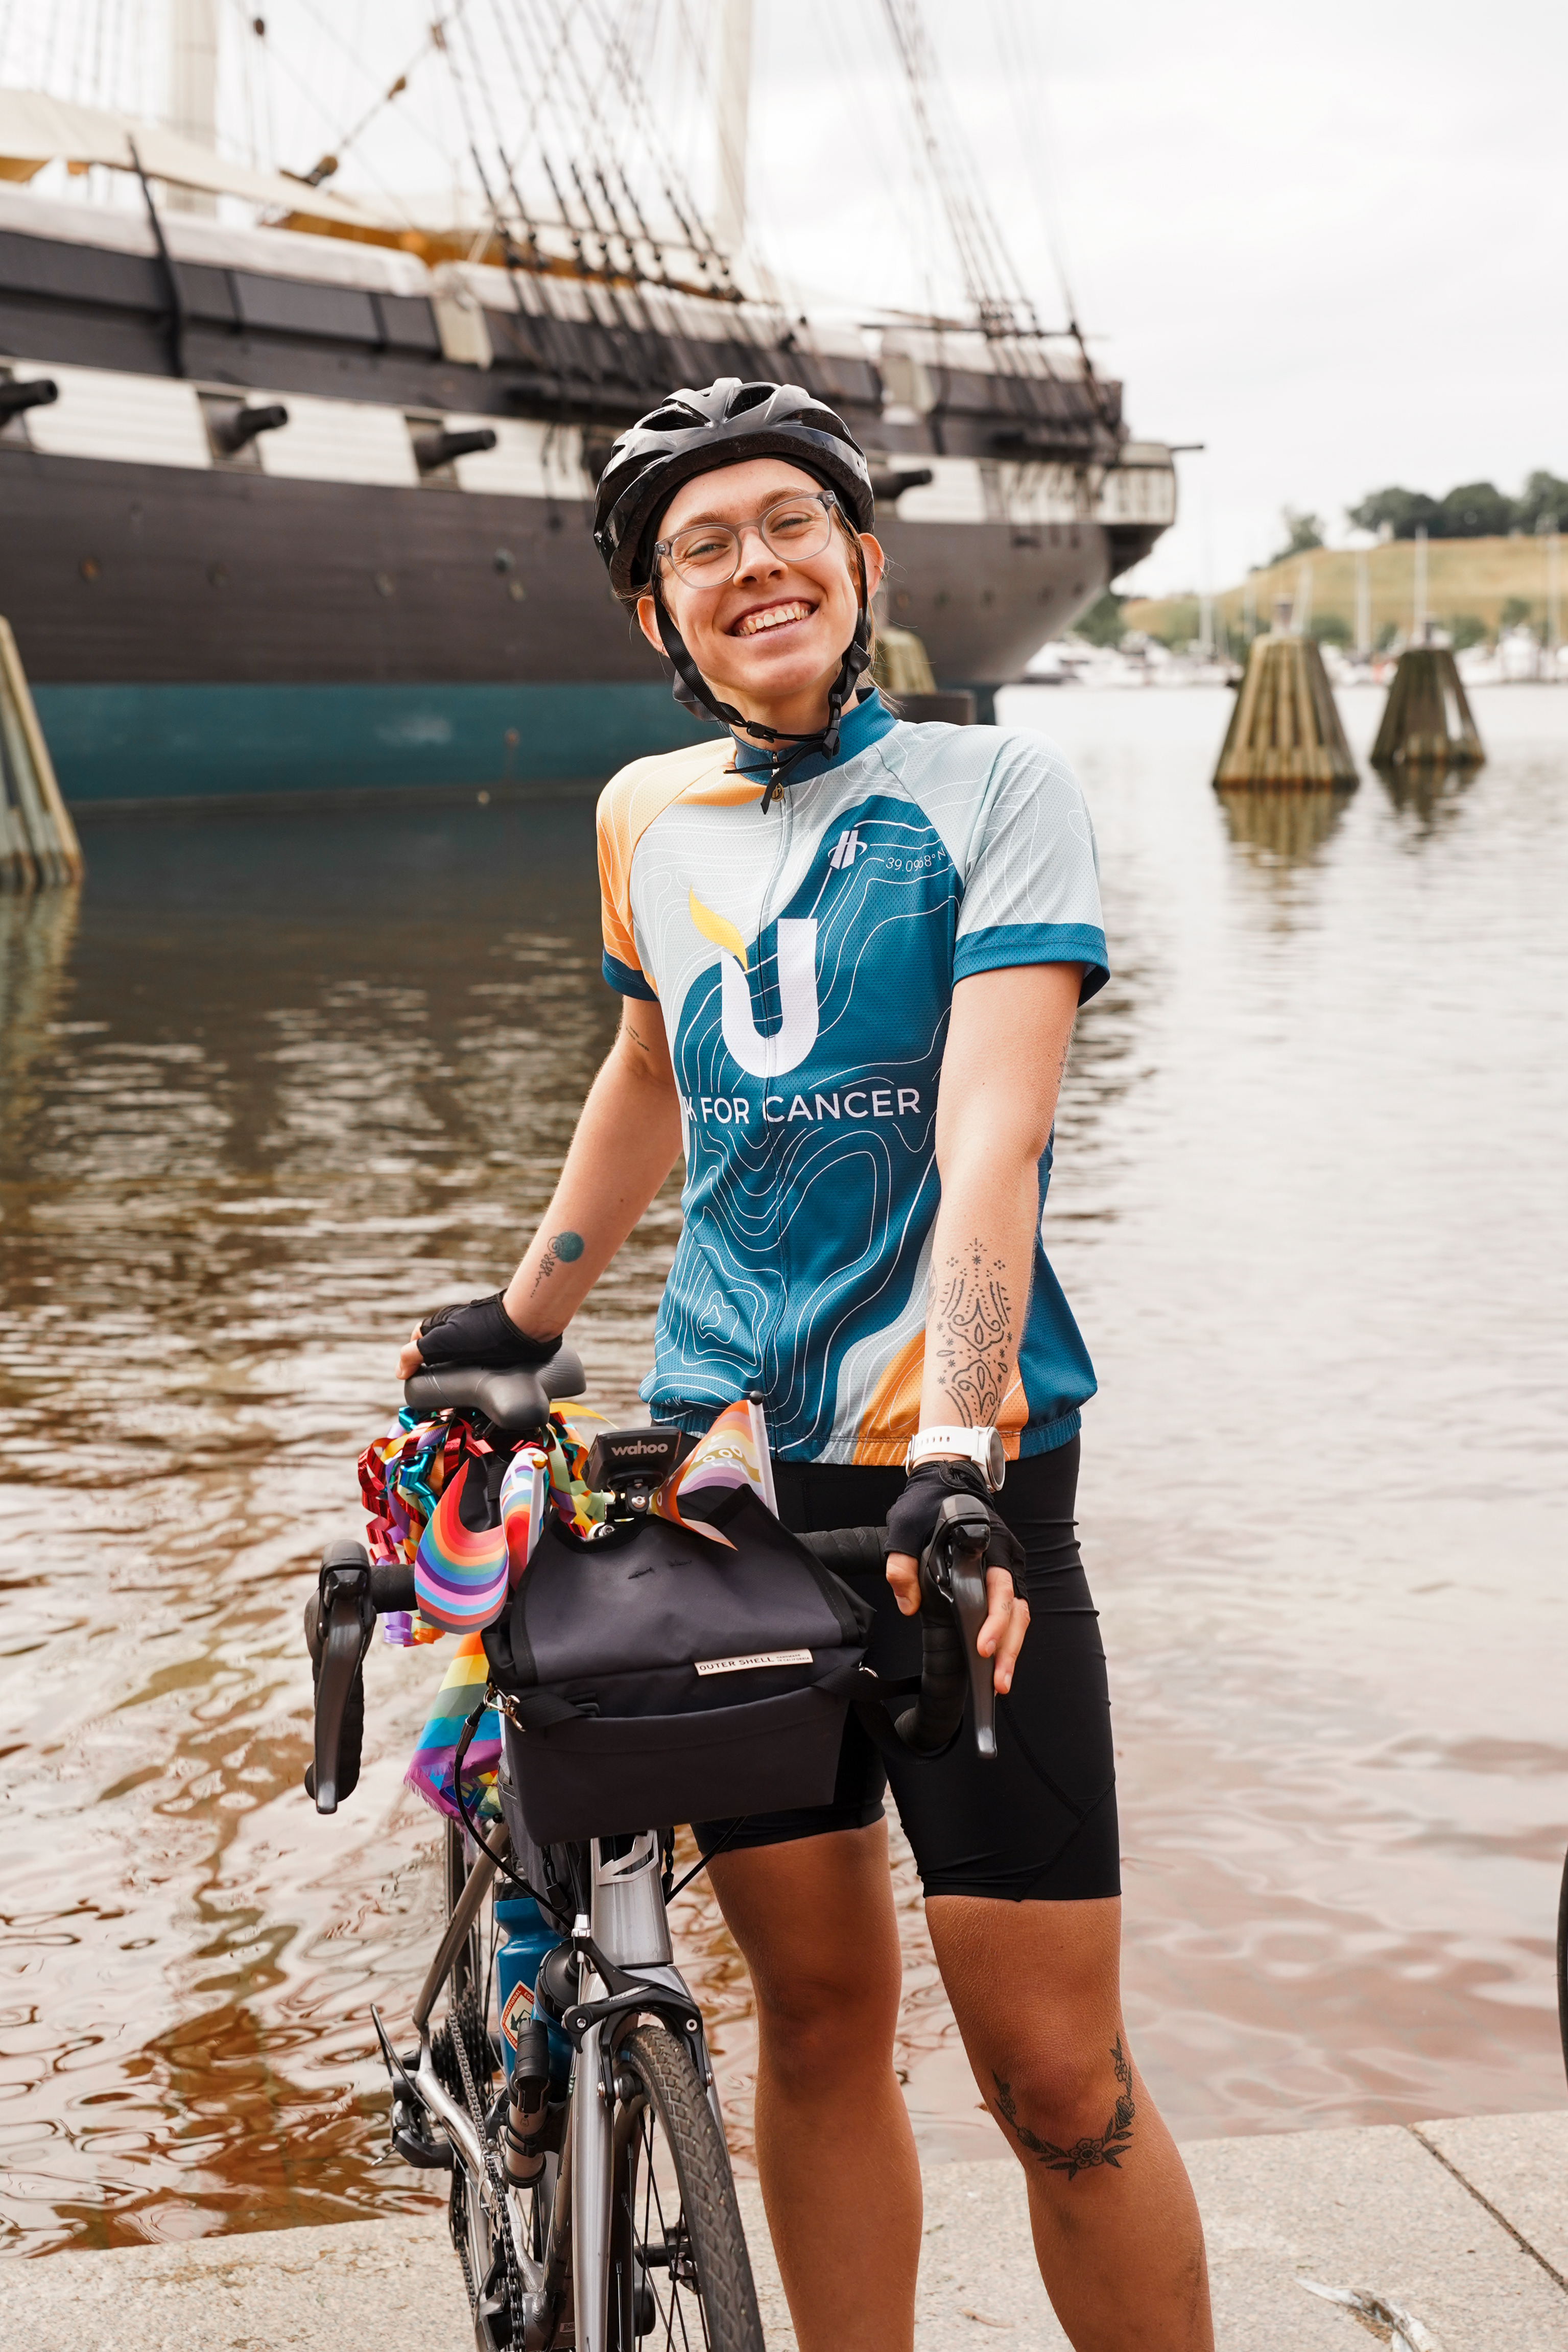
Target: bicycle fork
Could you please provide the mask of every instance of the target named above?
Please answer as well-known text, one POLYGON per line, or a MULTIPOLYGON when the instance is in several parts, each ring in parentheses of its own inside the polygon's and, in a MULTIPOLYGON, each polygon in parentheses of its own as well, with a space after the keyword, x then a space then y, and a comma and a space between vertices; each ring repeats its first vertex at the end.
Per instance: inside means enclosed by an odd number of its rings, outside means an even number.
MULTIPOLYGON (((691 2043, 715 2120, 722 2126, 698 2010, 674 1962, 659 1875, 659 1839, 648 1831, 633 1838, 595 1842, 593 1852, 591 1914, 577 1916, 572 1935, 581 1963, 579 2012, 620 2004, 621 2018, 643 2005, 671 2012, 691 2043), (632 1970, 651 1999, 644 2003, 605 1982, 595 1965, 595 1953, 616 1972, 632 1970)), ((581 2023, 574 2074, 571 2109, 571 2221, 577 2352, 610 2352, 609 2287, 613 2255, 614 2124, 616 2103, 614 2044, 620 2018, 614 2014, 581 2023)))

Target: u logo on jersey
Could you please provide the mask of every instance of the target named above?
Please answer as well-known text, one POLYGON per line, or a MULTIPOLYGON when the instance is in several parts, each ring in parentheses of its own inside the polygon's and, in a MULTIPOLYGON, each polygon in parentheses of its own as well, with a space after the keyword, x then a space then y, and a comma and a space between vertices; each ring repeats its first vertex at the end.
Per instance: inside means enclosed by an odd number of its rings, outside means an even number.
POLYGON ((818 1034, 819 1017, 816 962, 817 924, 815 919, 781 919, 776 925, 776 982, 782 1016, 778 1029, 765 1037, 758 1032, 752 1012, 748 975, 749 951, 736 927, 706 907, 692 889, 688 895, 691 919, 700 933, 721 948, 721 1030, 727 1048, 739 1066, 753 1077, 769 1078, 795 1069, 812 1050, 818 1034))

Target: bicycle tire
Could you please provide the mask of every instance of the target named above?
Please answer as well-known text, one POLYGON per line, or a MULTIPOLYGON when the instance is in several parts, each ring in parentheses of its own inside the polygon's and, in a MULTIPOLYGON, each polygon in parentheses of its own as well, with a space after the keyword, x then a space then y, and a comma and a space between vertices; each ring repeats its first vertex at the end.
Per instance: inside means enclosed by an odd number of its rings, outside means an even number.
POLYGON ((614 2053, 616 2085, 608 2310, 610 2352, 675 2352, 702 2345, 708 2352, 763 2352, 763 2331, 727 2149, 687 2046, 660 2027, 643 2025, 627 2035, 614 2053))
POLYGON ((1556 1944, 1556 1981, 1560 2038, 1565 2071, 1568 2074, 1568 1856, 1565 1856, 1559 1902, 1556 1944))

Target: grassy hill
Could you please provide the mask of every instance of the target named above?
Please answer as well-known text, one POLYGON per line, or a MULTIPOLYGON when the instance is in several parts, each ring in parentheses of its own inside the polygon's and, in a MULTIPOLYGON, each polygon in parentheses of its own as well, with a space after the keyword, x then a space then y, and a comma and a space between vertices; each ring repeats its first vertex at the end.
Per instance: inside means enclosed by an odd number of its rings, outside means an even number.
MULTIPOLYGON (((1521 536, 1429 541, 1427 547, 1427 608, 1430 618, 1447 629, 1464 621, 1480 625, 1462 634, 1495 635, 1508 606, 1508 620, 1528 619, 1540 635, 1546 618, 1548 550, 1543 539, 1521 536)), ((1243 631, 1249 591, 1257 625, 1270 624, 1276 597, 1299 595, 1304 571, 1310 572, 1312 621, 1336 616, 1353 637, 1356 617, 1356 562, 1353 552, 1321 550, 1261 569, 1247 583, 1215 597, 1215 614, 1232 633, 1243 631)), ((1400 540, 1366 551, 1373 645, 1392 630, 1409 635, 1414 614, 1415 543, 1400 540)), ((1196 596, 1129 601, 1122 613, 1125 625, 1177 645, 1197 636, 1199 610, 1196 596)))

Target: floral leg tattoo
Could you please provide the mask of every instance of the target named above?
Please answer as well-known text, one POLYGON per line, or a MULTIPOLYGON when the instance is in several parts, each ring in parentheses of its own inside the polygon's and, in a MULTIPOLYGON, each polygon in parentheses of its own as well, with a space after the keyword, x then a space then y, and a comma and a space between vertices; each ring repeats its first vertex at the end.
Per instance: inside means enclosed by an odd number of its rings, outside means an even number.
POLYGON ((1036 2157, 1050 2170, 1066 2173, 1069 2183, 1079 2172, 1105 2165, 1120 2170, 1119 2158, 1131 2144, 1135 2108, 1131 2092, 1131 2068, 1118 2037, 1110 2053, 1116 2079, 1121 2087, 1105 2131, 1097 2137, 1082 2137, 1066 2149, 1039 2137, 1019 2121, 1009 2084, 993 2073, 1000 2112, 1024 2148, 1036 2157))

